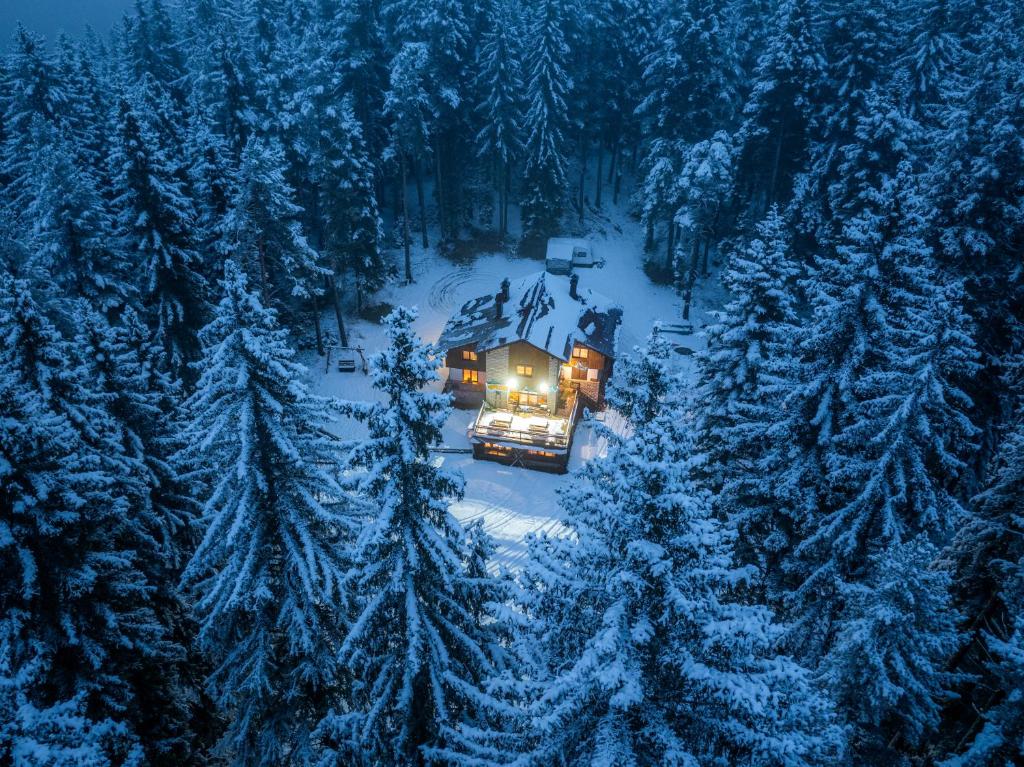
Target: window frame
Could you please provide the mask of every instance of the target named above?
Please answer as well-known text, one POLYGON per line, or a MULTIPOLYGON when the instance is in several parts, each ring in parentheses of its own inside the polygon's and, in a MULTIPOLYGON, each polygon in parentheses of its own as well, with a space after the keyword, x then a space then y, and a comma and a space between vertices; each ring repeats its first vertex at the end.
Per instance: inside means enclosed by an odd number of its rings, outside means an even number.
POLYGON ((534 365, 518 364, 516 366, 516 375, 521 377, 532 378, 534 375, 534 365))

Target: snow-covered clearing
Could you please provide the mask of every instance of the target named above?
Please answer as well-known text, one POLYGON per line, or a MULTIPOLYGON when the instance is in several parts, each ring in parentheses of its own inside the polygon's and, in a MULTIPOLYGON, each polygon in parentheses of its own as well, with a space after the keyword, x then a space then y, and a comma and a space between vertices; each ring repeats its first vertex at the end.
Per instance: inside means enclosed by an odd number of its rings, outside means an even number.
MULTIPOLYGON (((483 518, 486 531, 496 540, 498 562, 512 566, 526 554, 523 539, 528 532, 560 532, 563 512, 558 503, 559 490, 572 480, 572 471, 605 450, 604 440, 596 435, 593 423, 583 422, 577 429, 570 460, 570 473, 562 476, 472 459, 471 454, 437 453, 436 460, 461 471, 466 480, 465 499, 454 506, 454 515, 464 523, 483 518)), ((578 270, 581 288, 590 288, 615 300, 624 309, 618 348, 620 357, 644 342, 656 320, 668 324, 680 322, 681 302, 672 289, 652 283, 643 271, 643 230, 620 211, 592 216, 587 226, 597 260, 604 259, 604 267, 578 270)), ((415 282, 409 285, 396 283, 379 293, 378 300, 418 308, 417 330, 427 341, 435 342, 452 312, 468 299, 498 291, 502 278, 516 279, 544 269, 543 261, 512 257, 502 253, 478 256, 472 264, 458 265, 430 250, 415 249, 413 271, 415 282)), ((311 353, 304 360, 309 366, 315 392, 345 399, 369 400, 377 397, 364 373, 341 373, 311 353)), ((691 313, 696 335, 669 337, 689 349, 702 349, 701 331, 709 311, 721 305, 722 295, 715 278, 698 287, 691 313)), ((350 345, 365 347, 367 356, 386 345, 382 327, 371 322, 349 319, 350 345)), ((445 427, 445 447, 469 448, 466 432, 477 411, 454 410, 445 427)), ((692 378, 695 363, 691 356, 679 355, 674 358, 682 373, 692 378)), ((357 436, 359 424, 337 424, 333 430, 346 436, 357 436)), ((615 428, 622 421, 611 411, 599 415, 615 428)), ((324 328, 333 327, 333 314, 324 314, 324 328)))

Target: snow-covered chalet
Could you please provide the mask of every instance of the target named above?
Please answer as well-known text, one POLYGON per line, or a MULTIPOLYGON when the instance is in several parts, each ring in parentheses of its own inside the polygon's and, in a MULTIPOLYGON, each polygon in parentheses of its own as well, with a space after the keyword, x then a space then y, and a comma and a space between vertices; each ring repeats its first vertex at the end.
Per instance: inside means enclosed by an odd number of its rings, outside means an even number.
POLYGON ((497 292, 468 301, 447 323, 437 344, 445 356, 448 373, 445 389, 453 394, 457 406, 481 408, 468 433, 476 458, 562 472, 566 470, 575 427, 584 407, 601 410, 605 405, 605 390, 613 368, 621 309, 603 296, 580 288, 577 275, 563 276, 542 272, 511 282, 505 279, 497 292))

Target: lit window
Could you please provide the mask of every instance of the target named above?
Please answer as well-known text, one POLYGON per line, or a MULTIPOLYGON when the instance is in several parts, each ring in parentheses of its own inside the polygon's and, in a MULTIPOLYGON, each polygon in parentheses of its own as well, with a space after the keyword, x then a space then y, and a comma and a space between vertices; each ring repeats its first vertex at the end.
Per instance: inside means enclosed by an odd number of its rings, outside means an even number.
POLYGON ((532 377, 534 373, 534 369, 533 366, 527 365, 516 365, 516 371, 517 375, 527 377, 532 377))
POLYGON ((478 356, 476 352, 467 350, 462 350, 462 359, 469 361, 478 361, 478 356))
POLYGON ((475 384, 479 382, 479 372, 476 370, 467 369, 463 369, 463 374, 462 379, 463 383, 471 383, 475 384))
POLYGON ((572 357, 576 359, 580 359, 584 360, 588 359, 589 355, 589 350, 585 347, 575 347, 573 350, 572 357))

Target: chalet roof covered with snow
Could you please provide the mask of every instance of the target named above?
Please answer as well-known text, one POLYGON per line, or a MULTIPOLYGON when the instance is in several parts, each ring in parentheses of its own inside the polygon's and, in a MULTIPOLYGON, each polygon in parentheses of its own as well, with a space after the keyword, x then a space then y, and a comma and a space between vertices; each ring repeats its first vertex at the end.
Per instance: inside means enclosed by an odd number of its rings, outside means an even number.
POLYGON ((470 300, 448 321, 437 344, 444 351, 471 345, 480 353, 519 341, 524 341, 565 361, 569 359, 575 342, 611 357, 615 357, 616 335, 622 314, 621 308, 605 297, 581 286, 577 286, 577 298, 572 298, 569 277, 541 272, 510 282, 509 295, 499 318, 496 297, 499 291, 470 300))

